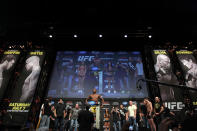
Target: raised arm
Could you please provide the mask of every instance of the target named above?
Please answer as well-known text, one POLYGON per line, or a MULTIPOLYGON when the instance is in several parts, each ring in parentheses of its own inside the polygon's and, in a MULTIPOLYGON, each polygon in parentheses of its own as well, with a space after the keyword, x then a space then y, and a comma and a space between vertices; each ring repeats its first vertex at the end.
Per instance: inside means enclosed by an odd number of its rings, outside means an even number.
POLYGON ((102 96, 100 96, 101 102, 102 100, 102 105, 100 106, 103 106, 104 100, 102 96))

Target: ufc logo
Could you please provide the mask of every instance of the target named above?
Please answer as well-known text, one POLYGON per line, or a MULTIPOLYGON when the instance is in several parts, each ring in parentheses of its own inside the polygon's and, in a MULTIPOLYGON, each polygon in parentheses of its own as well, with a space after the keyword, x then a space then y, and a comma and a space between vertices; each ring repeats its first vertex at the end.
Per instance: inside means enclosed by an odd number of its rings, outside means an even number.
POLYGON ((78 61, 93 61, 91 60, 95 57, 93 56, 79 56, 78 59, 78 61))
POLYGON ((170 109, 174 110, 175 109, 179 110, 183 109, 184 105, 183 102, 166 102, 164 103, 166 108, 167 107, 170 109))

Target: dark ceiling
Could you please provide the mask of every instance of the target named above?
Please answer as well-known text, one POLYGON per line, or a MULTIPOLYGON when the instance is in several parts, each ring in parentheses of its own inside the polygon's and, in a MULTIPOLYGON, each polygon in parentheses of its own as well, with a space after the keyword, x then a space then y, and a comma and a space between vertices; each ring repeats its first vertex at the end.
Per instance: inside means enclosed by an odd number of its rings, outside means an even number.
POLYGON ((112 37, 121 34, 127 33, 134 37, 141 33, 151 33, 154 39, 159 41, 168 40, 187 41, 196 40, 197 36, 197 22, 195 18, 197 15, 197 7, 196 9, 197 2, 190 2, 188 1, 182 2, 178 0, 162 0, 158 1, 126 0, 117 1, 111 0, 44 0, 28 0, 24 1, 18 0, 8 0, 0 2, 0 14, 1 18, 0 23, 0 36, 12 39, 21 38, 36 39, 45 35, 50 32, 54 33, 57 38, 65 38, 74 33, 78 33, 90 38, 95 34, 102 33, 112 37), (52 30, 49 28, 52 27, 52 30))

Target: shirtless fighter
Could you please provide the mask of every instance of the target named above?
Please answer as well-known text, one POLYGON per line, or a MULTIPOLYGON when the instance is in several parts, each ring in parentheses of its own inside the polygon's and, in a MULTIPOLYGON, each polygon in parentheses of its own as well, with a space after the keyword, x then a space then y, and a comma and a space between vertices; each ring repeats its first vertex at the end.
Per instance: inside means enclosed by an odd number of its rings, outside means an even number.
POLYGON ((151 131, 156 131, 156 126, 153 120, 153 113, 152 115, 153 111, 152 103, 146 98, 145 97, 144 101, 143 101, 147 109, 147 112, 146 116, 148 120, 148 122, 151 128, 151 131))
POLYGON ((97 94, 96 93, 96 89, 93 89, 93 94, 89 95, 87 99, 86 98, 86 102, 88 105, 88 101, 94 101, 96 105, 97 103, 98 105, 98 103, 101 99, 102 103, 101 101, 101 108, 103 106, 104 100, 101 95, 97 94))

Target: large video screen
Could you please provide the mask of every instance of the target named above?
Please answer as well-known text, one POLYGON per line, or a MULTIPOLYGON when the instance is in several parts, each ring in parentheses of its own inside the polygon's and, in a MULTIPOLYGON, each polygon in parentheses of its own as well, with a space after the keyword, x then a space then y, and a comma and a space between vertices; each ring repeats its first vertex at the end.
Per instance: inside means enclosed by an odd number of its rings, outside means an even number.
POLYGON ((14 69, 20 54, 20 51, 16 50, 6 50, 8 51, 4 51, 2 58, 1 56, 0 65, 0 99, 2 99, 4 95, 5 91, 6 93, 7 87, 8 85, 14 69))
MULTIPOLYGON (((156 72, 156 77, 159 82, 165 83, 169 84, 178 85, 179 83, 176 76, 173 71, 172 68, 171 61, 166 51, 167 50, 153 50, 152 56, 153 56, 155 72, 156 72)), ((172 87, 173 86, 167 86, 159 84, 160 94, 163 101, 178 101, 182 100, 182 91, 180 89, 172 87)))
MULTIPOLYGON (((194 56, 193 57, 193 52, 191 51, 183 50, 179 50, 181 51, 176 51, 177 56, 181 65, 184 75, 185 79, 185 82, 186 86, 197 89, 197 62, 194 56)), ((197 93, 193 91, 190 91, 191 94, 194 100, 194 97, 196 100, 197 96, 197 93)))
POLYGON ((135 98, 142 98, 146 97, 148 93, 146 88, 143 88, 140 92, 136 88, 136 81, 141 78, 144 78, 144 74, 142 61, 140 52, 136 51, 130 52, 110 52, 90 51, 92 52, 84 51, 58 51, 56 57, 53 70, 49 84, 49 88, 48 97, 59 98, 87 98, 91 94, 93 89, 97 89, 97 93, 103 96, 103 98, 126 98, 130 97, 135 98))

